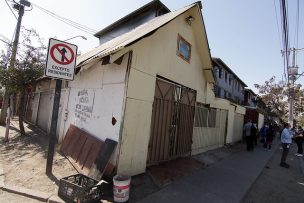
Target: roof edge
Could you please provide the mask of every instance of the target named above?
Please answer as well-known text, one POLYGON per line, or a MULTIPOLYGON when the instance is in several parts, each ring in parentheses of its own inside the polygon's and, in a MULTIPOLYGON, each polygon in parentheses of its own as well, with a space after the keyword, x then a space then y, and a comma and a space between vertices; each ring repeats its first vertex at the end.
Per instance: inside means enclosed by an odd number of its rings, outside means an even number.
POLYGON ((143 10, 148 8, 152 5, 154 4, 158 4, 163 8, 169 12, 171 12, 172 11, 159 0, 153 0, 151 1, 139 8, 130 13, 123 17, 111 24, 94 34, 95 37, 98 37, 107 31, 126 20, 126 19, 130 18, 138 13, 143 10))

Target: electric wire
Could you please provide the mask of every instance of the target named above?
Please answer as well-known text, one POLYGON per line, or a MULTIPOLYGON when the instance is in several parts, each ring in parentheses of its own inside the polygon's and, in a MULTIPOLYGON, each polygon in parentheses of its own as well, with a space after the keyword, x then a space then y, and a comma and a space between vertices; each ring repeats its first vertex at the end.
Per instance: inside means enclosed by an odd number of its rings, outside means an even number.
POLYGON ((5 2, 14 16, 17 21, 19 19, 17 17, 8 3, 7 0, 5 0, 5 2))
POLYGON ((58 15, 42 7, 37 5, 37 4, 32 3, 33 6, 39 9, 49 15, 69 25, 73 27, 89 34, 93 35, 98 32, 97 31, 86 26, 85 26, 73 21, 58 15))
MULTIPOLYGON (((297 4, 296 19, 295 29, 294 42, 294 48, 295 46, 297 50, 298 47, 298 42, 299 26, 299 11, 300 13, 299 8, 299 0, 297 0, 297 4)), ((295 54, 295 62, 297 65, 297 51, 295 54)))
POLYGON ((272 1, 274 2, 275 15, 277 27, 278 37, 281 50, 282 48, 283 50, 283 47, 281 39, 279 26, 278 17, 276 5, 276 0, 272 1))
POLYGON ((289 52, 290 54, 289 45, 289 38, 288 17, 286 1, 284 0, 282 0, 281 3, 281 7, 282 15, 281 13, 282 21, 282 33, 283 37, 282 42, 283 40, 284 62, 284 67, 285 65, 284 71, 286 71, 287 72, 289 64, 289 52))

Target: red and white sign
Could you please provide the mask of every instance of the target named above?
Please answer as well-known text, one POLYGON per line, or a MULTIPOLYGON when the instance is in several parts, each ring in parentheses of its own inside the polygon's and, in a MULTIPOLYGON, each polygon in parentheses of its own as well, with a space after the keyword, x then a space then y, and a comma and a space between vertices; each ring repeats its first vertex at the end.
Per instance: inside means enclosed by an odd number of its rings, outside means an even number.
POLYGON ((51 38, 50 37, 48 49, 47 62, 45 71, 45 75, 50 77, 69 80, 73 80, 74 78, 74 73, 76 61, 77 51, 77 46, 66 42, 51 38))

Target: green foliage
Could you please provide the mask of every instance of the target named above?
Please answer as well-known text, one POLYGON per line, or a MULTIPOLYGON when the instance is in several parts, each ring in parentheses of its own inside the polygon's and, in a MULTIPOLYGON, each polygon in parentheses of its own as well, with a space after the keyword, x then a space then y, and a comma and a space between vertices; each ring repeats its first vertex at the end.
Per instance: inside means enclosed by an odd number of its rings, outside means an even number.
POLYGON ((2 55, 0 59, 0 84, 6 87, 6 90, 10 93, 16 93, 20 91, 28 86, 38 78, 42 76, 45 64, 46 56, 46 48, 43 44, 38 34, 33 30, 29 30, 25 29, 22 33, 22 41, 19 45, 17 58, 15 62, 12 67, 9 67, 8 60, 10 58, 9 54, 5 54, 2 51, 2 55))

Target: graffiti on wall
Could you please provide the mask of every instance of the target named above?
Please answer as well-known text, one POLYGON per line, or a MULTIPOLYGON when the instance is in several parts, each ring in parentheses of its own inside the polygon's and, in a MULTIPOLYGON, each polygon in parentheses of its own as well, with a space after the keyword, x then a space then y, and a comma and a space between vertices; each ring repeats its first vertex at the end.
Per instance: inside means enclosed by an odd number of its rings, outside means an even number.
POLYGON ((76 98, 75 115, 79 120, 79 121, 87 123, 91 118, 92 116, 94 102, 95 92, 91 89, 82 89, 77 92, 76 98))

